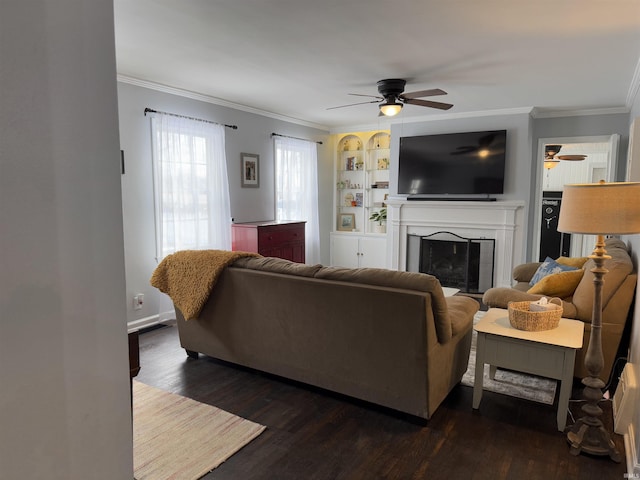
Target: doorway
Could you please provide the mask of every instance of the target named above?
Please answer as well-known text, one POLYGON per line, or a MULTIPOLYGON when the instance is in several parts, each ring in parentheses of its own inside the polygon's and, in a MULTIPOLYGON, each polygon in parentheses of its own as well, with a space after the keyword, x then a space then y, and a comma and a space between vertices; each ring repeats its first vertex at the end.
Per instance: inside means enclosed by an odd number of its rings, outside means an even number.
MULTIPOLYGON (((544 218, 543 202, 550 192, 561 193, 565 184, 578 183, 596 183, 602 180, 609 182, 616 180, 618 145, 620 136, 615 134, 604 136, 542 138, 538 140, 538 147, 535 165, 537 174, 536 205, 534 219, 534 235, 532 253, 534 261, 538 259, 542 251, 541 243, 543 239, 543 224, 549 223, 544 218), (554 159, 558 161, 545 167, 545 156, 546 146, 557 145, 561 146, 554 159), (558 156, 573 157, 577 155, 585 155, 584 160, 559 160, 558 156)), ((596 240, 595 236, 572 234, 569 250, 562 252, 574 257, 587 256, 591 254, 596 240)))

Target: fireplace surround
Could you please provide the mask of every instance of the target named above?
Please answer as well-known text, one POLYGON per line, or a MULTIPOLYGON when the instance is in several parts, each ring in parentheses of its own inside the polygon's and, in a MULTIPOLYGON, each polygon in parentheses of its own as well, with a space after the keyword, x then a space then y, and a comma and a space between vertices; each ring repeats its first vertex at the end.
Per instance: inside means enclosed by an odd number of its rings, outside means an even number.
POLYGON ((492 239, 495 243, 495 253, 493 273, 493 286, 509 288, 512 284, 512 271, 514 266, 525 262, 525 251, 526 227, 524 202, 512 200, 487 202, 479 201, 449 201, 443 200, 411 201, 397 197, 391 197, 388 201, 387 239, 389 243, 387 264, 394 270, 407 270, 407 244, 409 235, 427 236, 439 232, 446 231, 465 238, 492 239))

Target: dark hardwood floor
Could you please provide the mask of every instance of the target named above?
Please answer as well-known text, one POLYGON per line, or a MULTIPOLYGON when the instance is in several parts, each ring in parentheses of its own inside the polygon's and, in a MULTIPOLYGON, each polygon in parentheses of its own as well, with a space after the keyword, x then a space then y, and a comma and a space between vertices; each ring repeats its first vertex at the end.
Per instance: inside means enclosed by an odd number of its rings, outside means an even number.
MULTIPOLYGON (((425 423, 384 409, 258 372, 230 365, 201 355, 198 360, 189 359, 179 345, 176 327, 168 326, 140 334, 141 369, 137 380, 220 408, 266 426, 265 432, 204 478, 241 480, 260 479, 276 480, 341 479, 428 479, 432 480, 485 479, 544 479, 581 480, 624 479, 625 463, 616 464, 607 457, 571 456, 565 436, 556 430, 556 408, 485 391, 479 411, 472 410, 472 389, 461 385, 456 387, 430 420, 425 423)), ((604 417, 608 425, 612 422, 610 402, 603 402, 604 417)), ((614 440, 620 452, 624 452, 623 438, 614 434, 614 440)), ((578 402, 571 402, 575 417, 580 417, 578 402)))

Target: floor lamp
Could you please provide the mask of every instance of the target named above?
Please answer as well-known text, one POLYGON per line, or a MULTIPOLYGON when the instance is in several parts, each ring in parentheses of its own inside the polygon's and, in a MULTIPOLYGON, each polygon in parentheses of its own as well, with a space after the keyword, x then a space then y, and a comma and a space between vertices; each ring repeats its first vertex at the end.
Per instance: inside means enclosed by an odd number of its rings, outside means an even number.
POLYGON ((584 361, 589 375, 583 379, 585 403, 582 407, 583 416, 567 430, 567 440, 571 444, 570 451, 574 456, 582 452, 595 455, 607 455, 616 462, 621 462, 622 458, 600 418, 603 413, 599 403, 603 396, 602 388, 606 385, 599 377, 604 364, 601 333, 602 323, 602 291, 605 275, 608 271, 605 267, 606 260, 612 258, 606 253, 604 235, 623 235, 640 233, 640 183, 625 182, 609 183, 602 182, 594 184, 564 185, 558 228, 560 232, 597 235, 597 239, 594 251, 590 257, 596 265, 591 271, 594 276, 594 295, 590 339, 584 361))

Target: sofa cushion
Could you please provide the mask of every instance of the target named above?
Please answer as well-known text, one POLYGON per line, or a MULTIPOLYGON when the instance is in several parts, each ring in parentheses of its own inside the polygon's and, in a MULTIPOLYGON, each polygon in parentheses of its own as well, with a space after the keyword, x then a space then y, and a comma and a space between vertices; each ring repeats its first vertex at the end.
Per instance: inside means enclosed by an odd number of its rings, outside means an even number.
MULTIPOLYGON (((605 261, 604 265, 608 272, 604 277, 604 283, 602 291, 602 307, 605 308, 613 295, 633 270, 633 265, 625 243, 616 238, 606 239, 605 246, 607 253, 611 258, 605 261)), ((573 302, 576 307, 578 314, 578 318, 582 319, 586 321, 590 321, 592 315, 594 291, 594 283, 593 285, 594 274, 590 271, 595 267, 595 263, 593 259, 589 259, 584 266, 585 272, 573 295, 573 302)))
POLYGON ((438 340, 441 343, 447 343, 452 337, 452 327, 442 287, 436 277, 428 274, 376 268, 359 268, 323 267, 316 273, 315 278, 371 285, 427 292, 431 294, 432 308, 438 340))
POLYGON ((533 276, 542 263, 543 262, 531 262, 529 263, 521 264, 514 267, 512 274, 514 280, 519 283, 527 283, 527 288, 531 285, 528 285, 533 276))
POLYGON ((314 277, 317 271, 321 269, 322 265, 318 264, 312 265, 303 264, 294 262, 284 259, 272 257, 260 257, 258 258, 243 258, 236 260, 233 264, 234 267, 245 268, 283 274, 287 274, 306 277, 314 277))
POLYGON ((570 266, 560 264, 548 256, 544 261, 539 267, 530 281, 530 285, 533 286, 540 281, 540 280, 548 275, 553 274, 559 273, 565 271, 575 270, 578 268, 570 266))
POLYGON ((579 269, 575 270, 565 271, 548 275, 544 277, 529 289, 526 293, 535 294, 539 294, 551 297, 558 297, 562 299, 572 295, 583 276, 585 270, 579 269))

